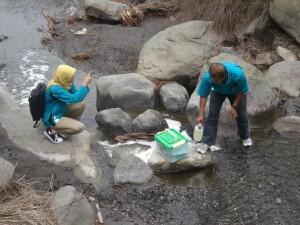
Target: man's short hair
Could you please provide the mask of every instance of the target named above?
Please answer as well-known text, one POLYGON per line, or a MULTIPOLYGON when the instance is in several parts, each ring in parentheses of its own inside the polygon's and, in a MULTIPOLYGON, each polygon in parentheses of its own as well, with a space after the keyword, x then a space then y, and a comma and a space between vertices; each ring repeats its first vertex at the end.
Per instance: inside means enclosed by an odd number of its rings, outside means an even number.
POLYGON ((223 64, 219 63, 211 63, 209 66, 209 73, 212 78, 225 78, 226 74, 226 70, 223 64))

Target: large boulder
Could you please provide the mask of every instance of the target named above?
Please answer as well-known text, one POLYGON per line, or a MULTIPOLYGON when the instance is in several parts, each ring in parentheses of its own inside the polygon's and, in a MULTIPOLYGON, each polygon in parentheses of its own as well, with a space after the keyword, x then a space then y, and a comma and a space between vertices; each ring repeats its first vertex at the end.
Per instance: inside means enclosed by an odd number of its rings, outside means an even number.
POLYGON ((171 112, 180 112, 185 110, 187 104, 189 99, 189 95, 185 87, 175 82, 171 82, 173 83, 168 83, 162 86, 159 93, 161 102, 166 109, 171 112))
MULTIPOLYGON (((247 63, 240 58, 234 55, 226 53, 222 53, 215 57, 214 57, 209 60, 210 63, 217 62, 232 62, 237 64, 242 67, 244 71, 251 88, 251 92, 248 96, 248 112, 250 116, 256 116, 260 114, 268 111, 276 107, 278 103, 278 96, 275 91, 272 90, 269 84, 266 79, 264 74, 252 65, 247 63)), ((187 116, 190 123, 194 126, 195 124, 195 119, 197 115, 199 103, 199 96, 197 96, 196 89, 191 97, 187 106, 187 116)), ((227 110, 230 105, 227 99, 221 110, 221 127, 223 121, 226 125, 230 123, 227 110)), ((207 111, 209 104, 206 108, 207 111)))
POLYGON ((222 39, 212 28, 214 22, 204 21, 190 21, 185 23, 173 26, 159 33, 149 40, 144 46, 139 57, 138 72, 148 78, 154 80, 156 79, 161 80, 174 80, 180 83, 188 83, 192 77, 196 77, 201 67, 207 59, 217 54, 218 47, 222 39))
POLYGON ((0 187, 7 185, 10 181, 14 173, 15 167, 9 162, 1 158, 0 159, 0 187))
POLYGON ((125 184, 129 183, 134 184, 141 184, 149 182, 152 179, 153 175, 152 169, 143 161, 139 158, 133 155, 134 154, 130 154, 123 157, 115 168, 113 176, 114 176, 114 180, 115 184, 125 184))
POLYGON ((100 20, 115 22, 120 21, 121 17, 120 16, 120 12, 124 10, 127 6, 127 5, 122 3, 110 0, 85 0, 85 7, 87 15, 97 18, 102 19, 100 20))
POLYGON ((95 119, 100 128, 106 135, 113 136, 124 135, 122 134, 130 133, 132 129, 132 124, 131 119, 126 112, 119 108, 111 108, 113 109, 108 109, 101 111, 97 113, 95 119))
POLYGON ((273 127, 278 133, 287 138, 295 138, 299 139, 300 135, 300 117, 298 116, 287 116, 277 120, 273 125, 273 127))
POLYGON ((132 123, 133 128, 132 126, 134 132, 154 133, 161 131, 169 127, 166 121, 162 116, 161 113, 155 110, 151 109, 149 109, 135 118, 132 123))
POLYGON ((300 43, 300 3, 299 1, 291 0, 275 0, 271 2, 270 10, 270 14, 273 20, 284 30, 293 37, 300 43))
POLYGON ((191 151, 188 154, 187 158, 176 161, 178 162, 172 163, 168 162, 165 158, 161 156, 157 149, 154 149, 150 158, 148 162, 148 165, 153 169, 155 173, 176 173, 193 170, 204 168, 215 164, 216 162, 215 158, 210 154, 206 153, 207 154, 201 154, 197 152, 194 148, 195 147, 191 147, 191 151))
POLYGON ((126 74, 105 76, 98 79, 96 83, 97 93, 97 110, 100 111, 108 108, 119 107, 125 110, 145 110, 153 107, 155 103, 155 95, 156 97, 155 89, 155 85, 150 81, 141 75, 134 73, 126 74))
POLYGON ((291 96, 296 97, 300 96, 300 61, 283 61, 285 62, 281 62, 277 63, 270 67, 266 75, 269 82, 272 88, 274 88, 291 96))
POLYGON ((60 188, 55 194, 53 198, 52 204, 52 208, 55 216, 60 224, 65 225, 91 225, 95 224, 95 215, 94 211, 92 207, 84 195, 76 191, 76 189, 72 186, 66 186, 60 188))

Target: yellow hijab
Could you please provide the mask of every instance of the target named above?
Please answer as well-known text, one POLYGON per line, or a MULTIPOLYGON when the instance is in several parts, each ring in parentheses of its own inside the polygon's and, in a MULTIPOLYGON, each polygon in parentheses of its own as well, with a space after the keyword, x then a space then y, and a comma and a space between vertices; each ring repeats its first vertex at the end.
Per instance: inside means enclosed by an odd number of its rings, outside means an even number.
POLYGON ((59 85, 63 87, 67 90, 69 90, 74 81, 74 77, 75 75, 76 69, 70 66, 66 65, 59 65, 53 74, 53 79, 49 81, 47 88, 48 86, 48 88, 53 85, 59 85))

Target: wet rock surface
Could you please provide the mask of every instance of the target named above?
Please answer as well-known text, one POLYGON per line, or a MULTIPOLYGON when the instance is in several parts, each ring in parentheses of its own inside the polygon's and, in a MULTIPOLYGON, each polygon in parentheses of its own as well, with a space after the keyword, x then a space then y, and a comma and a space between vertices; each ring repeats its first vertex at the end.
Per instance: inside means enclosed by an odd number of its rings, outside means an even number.
POLYGON ((143 184, 149 182, 152 178, 153 174, 152 170, 147 164, 137 157, 131 154, 124 156, 119 162, 114 171, 114 183, 117 184, 143 184))
POLYGON ((185 109, 189 99, 189 95, 185 87, 175 82, 174 82, 163 85, 162 88, 161 86, 159 93, 161 102, 167 111, 174 112, 183 112, 185 109))
POLYGON ((300 117, 298 116, 287 116, 277 120, 273 125, 273 128, 279 133, 283 136, 287 138, 299 138, 300 136, 300 117))
POLYGON ((208 154, 200 154, 193 149, 192 149, 185 159, 178 160, 177 162, 173 163, 168 162, 165 158, 163 158, 157 150, 154 150, 151 157, 148 162, 150 167, 157 173, 176 173, 188 171, 195 170, 208 167, 214 165, 216 162, 212 155, 208 154))
POLYGON ((58 221, 63 225, 91 225, 95 224, 95 214, 93 209, 87 199, 83 194, 79 192, 72 186, 63 186, 54 194, 53 199, 52 206, 54 214, 58 221))
POLYGON ((163 117, 160 112, 155 110, 150 109, 137 116, 132 122, 132 127, 134 132, 154 133, 156 133, 165 129, 168 128, 168 125, 166 121, 163 117))
POLYGON ((132 124, 131 119, 126 112, 119 108, 111 108, 113 109, 109 109, 103 110, 97 113, 95 119, 100 128, 106 135, 111 136, 116 136, 128 133, 130 133, 132 129, 132 124))

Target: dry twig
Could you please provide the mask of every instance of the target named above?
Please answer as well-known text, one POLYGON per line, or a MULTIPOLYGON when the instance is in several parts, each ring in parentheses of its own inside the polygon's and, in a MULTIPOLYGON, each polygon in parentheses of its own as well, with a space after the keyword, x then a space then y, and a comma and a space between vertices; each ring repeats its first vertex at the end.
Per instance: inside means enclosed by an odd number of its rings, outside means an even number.
POLYGON ((120 135, 116 137, 115 136, 115 140, 120 142, 124 142, 131 139, 136 139, 147 140, 152 141, 154 137, 155 134, 153 133, 127 133, 129 134, 120 135))
POLYGON ((46 15, 44 11, 42 13, 43 17, 47 20, 48 30, 48 31, 52 36, 54 38, 58 37, 59 35, 56 31, 55 26, 53 25, 58 24, 59 24, 59 21, 54 17, 52 17, 48 15, 46 15))
POLYGON ((167 1, 160 1, 147 3, 139 4, 135 6, 131 5, 120 13, 122 23, 128 26, 135 26, 139 25, 142 20, 144 19, 144 15, 154 15, 165 16, 178 10, 178 1, 176 0, 169 0, 167 1))
POLYGON ((91 54, 92 53, 80 52, 82 53, 78 53, 70 57, 74 60, 77 61, 84 61, 90 59, 92 57, 91 54))
POLYGON ((41 38, 41 42, 43 45, 47 45, 51 43, 52 39, 48 37, 43 37, 41 38))

